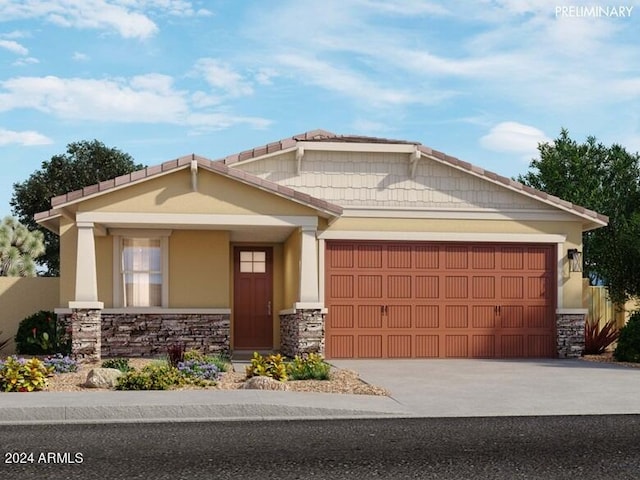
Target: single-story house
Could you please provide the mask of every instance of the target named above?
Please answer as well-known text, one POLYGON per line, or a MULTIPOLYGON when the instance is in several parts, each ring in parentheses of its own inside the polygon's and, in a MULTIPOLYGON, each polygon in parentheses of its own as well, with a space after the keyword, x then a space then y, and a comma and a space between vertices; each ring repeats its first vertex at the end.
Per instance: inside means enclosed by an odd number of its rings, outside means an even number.
POLYGON ((60 235, 60 318, 72 321, 74 352, 90 356, 151 355, 165 353, 167 345, 176 342, 210 351, 278 350, 288 355, 311 351, 321 352, 328 358, 448 358, 563 357, 581 354, 586 309, 582 308, 582 281, 579 263, 583 232, 607 225, 607 217, 434 150, 416 142, 336 134, 318 129, 213 161, 192 154, 52 198, 52 209, 35 215, 37 222, 60 235))

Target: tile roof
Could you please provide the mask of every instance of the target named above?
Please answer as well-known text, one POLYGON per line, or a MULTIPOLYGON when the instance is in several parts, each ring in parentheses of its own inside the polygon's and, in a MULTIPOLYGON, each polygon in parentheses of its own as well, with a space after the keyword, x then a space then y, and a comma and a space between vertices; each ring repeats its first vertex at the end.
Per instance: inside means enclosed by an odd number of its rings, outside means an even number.
MULTIPOLYGON (((297 148, 299 142, 311 141, 320 142, 376 143, 387 144, 415 144, 420 152, 432 159, 501 185, 511 190, 540 200, 544 202, 572 212, 580 216, 590 218, 603 225, 608 223, 608 217, 593 211, 524 185, 509 178, 497 174, 425 146, 418 142, 352 135, 338 135, 325 130, 317 129, 254 148, 213 161, 193 154, 153 166, 52 198, 51 205, 55 208, 91 195, 102 193, 117 187, 185 167, 193 160, 197 160, 199 166, 223 175, 266 190, 338 216, 343 212, 341 207, 318 198, 312 197, 279 184, 265 180, 229 166, 235 163, 260 157, 264 155, 297 148)), ((55 215, 54 210, 36 214, 36 220, 46 218, 55 215)))

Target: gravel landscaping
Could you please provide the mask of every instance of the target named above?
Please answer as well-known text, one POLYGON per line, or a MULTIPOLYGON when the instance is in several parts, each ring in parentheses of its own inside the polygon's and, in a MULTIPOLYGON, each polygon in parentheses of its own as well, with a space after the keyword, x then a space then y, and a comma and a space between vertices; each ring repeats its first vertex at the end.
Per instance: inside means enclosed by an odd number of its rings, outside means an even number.
MULTIPOLYGON (((363 382, 355 371, 332 368, 329 380, 290 380, 286 382, 289 391, 348 394, 377 395, 390 395, 385 389, 363 382)), ((43 391, 58 392, 81 391, 95 391, 96 389, 88 389, 83 386, 88 373, 91 369, 101 366, 96 364, 80 364, 78 372, 57 374, 48 379, 48 387, 43 391)), ((210 387, 211 390, 230 390, 242 388, 245 378, 244 370, 239 372, 225 372, 215 387, 210 387)), ((154 361, 150 359, 133 358, 128 361, 133 368, 139 369, 154 361)))

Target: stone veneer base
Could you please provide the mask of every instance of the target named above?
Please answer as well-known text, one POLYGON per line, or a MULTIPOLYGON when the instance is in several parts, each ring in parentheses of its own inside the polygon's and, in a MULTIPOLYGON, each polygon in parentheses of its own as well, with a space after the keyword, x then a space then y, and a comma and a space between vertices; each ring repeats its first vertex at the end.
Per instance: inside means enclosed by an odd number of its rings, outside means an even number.
POLYGON ((187 349, 197 349, 206 354, 230 355, 230 314, 194 314, 188 313, 154 314, 134 313, 120 314, 102 313, 101 318, 101 341, 100 356, 105 357, 152 357, 166 354, 168 346, 172 344, 182 344, 187 349))
POLYGON ((558 358, 577 358, 581 356, 584 350, 585 342, 584 332, 585 328, 586 314, 557 314, 556 320, 557 330, 556 337, 558 358))
POLYGON ((325 344, 324 329, 324 325, 325 315, 318 309, 301 309, 291 313, 280 315, 280 333, 281 345, 280 349, 283 355, 288 357, 292 357, 306 353, 319 353, 324 355, 325 344))

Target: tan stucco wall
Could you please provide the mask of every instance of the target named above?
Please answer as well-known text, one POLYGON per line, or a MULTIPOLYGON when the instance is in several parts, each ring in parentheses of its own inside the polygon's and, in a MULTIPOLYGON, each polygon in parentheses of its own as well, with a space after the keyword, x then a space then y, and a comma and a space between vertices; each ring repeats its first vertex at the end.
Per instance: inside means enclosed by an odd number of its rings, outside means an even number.
POLYGON ((569 248, 577 248, 582 251, 582 230, 580 222, 501 220, 432 219, 367 218, 350 217, 352 218, 341 218, 328 227, 327 231, 427 232, 521 234, 557 234, 566 235, 566 240, 562 248, 564 256, 563 267, 561 275, 563 308, 582 308, 582 281, 580 273, 569 273, 569 268, 566 253, 569 248))
POLYGON ((285 308, 292 308, 295 302, 299 301, 300 265, 301 239, 301 230, 295 230, 284 243, 283 271, 284 269, 284 302, 285 308))
POLYGON ((174 230, 169 238, 169 308, 229 308, 229 291, 230 266, 228 260, 230 255, 229 242, 229 234, 225 231, 202 231, 174 230))
POLYGON ((179 171, 134 185, 91 199, 86 200, 78 205, 78 211, 187 213, 231 214, 312 215, 316 213, 309 208, 278 196, 201 169, 198 174, 198 192, 191 191, 191 177, 188 170, 179 171))
POLYGON ((113 236, 99 236, 95 238, 96 260, 97 277, 98 297, 100 301, 104 303, 105 308, 113 308, 113 236))
POLYGON ((0 277, 0 332, 0 340, 11 339, 8 345, 1 351, 0 355, 15 353, 15 344, 13 340, 17 331, 20 322, 25 318, 41 310, 53 310, 58 306, 60 278, 46 277, 18 278, 14 277, 0 277))

